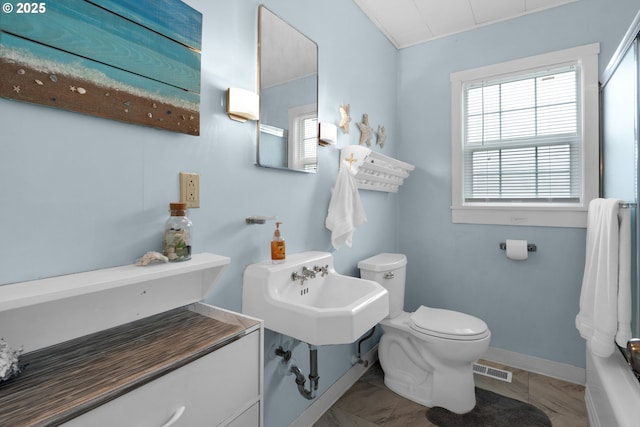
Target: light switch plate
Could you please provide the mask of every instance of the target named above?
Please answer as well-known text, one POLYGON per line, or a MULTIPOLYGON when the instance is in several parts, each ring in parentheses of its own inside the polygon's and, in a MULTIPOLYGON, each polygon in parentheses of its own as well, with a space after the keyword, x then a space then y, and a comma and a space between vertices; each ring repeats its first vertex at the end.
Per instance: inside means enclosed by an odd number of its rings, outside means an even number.
POLYGON ((192 173, 180 172, 180 201, 187 204, 187 208, 200 208, 200 186, 199 179, 200 175, 196 173, 192 173))

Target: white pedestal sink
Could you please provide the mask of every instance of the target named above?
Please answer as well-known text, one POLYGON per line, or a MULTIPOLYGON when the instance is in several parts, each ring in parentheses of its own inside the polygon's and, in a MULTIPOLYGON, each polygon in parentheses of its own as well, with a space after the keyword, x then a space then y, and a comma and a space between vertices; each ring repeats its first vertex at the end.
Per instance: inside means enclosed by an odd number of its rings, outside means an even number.
POLYGON ((337 274, 334 268, 332 254, 325 252, 305 252, 287 256, 286 262, 279 264, 266 262, 250 265, 245 269, 243 283, 243 313, 263 319, 265 327, 274 331, 313 345, 330 345, 352 343, 388 315, 389 299, 387 290, 376 282, 337 274))

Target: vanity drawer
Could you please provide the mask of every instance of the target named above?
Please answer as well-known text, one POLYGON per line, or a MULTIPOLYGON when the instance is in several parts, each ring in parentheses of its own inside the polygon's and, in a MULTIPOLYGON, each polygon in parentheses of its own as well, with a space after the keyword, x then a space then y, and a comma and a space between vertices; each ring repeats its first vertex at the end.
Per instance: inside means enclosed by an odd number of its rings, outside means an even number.
MULTIPOLYGON (((213 352, 132 391, 71 420, 63 425, 67 427, 110 427, 115 425, 143 427, 178 426, 190 427, 213 426, 231 422, 228 418, 259 401, 260 356, 260 332, 257 330, 213 352), (166 424, 173 416, 175 422, 166 424)), ((254 424, 246 424, 258 426, 259 416, 254 424)))

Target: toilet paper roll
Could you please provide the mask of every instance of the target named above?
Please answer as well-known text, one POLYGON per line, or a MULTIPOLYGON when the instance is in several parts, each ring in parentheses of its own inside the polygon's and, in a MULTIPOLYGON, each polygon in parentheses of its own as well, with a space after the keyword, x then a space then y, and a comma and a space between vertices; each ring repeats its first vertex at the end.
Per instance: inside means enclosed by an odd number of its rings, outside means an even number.
POLYGON ((525 240, 506 240, 506 254, 509 259, 518 260, 525 260, 528 258, 527 241, 525 240))

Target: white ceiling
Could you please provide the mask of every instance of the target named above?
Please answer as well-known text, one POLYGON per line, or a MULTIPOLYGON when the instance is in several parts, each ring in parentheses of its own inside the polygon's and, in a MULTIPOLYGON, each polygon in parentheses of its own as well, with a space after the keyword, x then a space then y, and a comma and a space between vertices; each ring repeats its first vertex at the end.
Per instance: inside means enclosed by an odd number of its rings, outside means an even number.
POLYGON ((303 34, 266 8, 262 8, 260 15, 260 80, 260 87, 264 89, 291 81, 317 73, 317 45, 303 34))
POLYGON ((509 19, 578 0, 353 0, 378 27, 397 48, 402 48, 500 21, 509 19))

